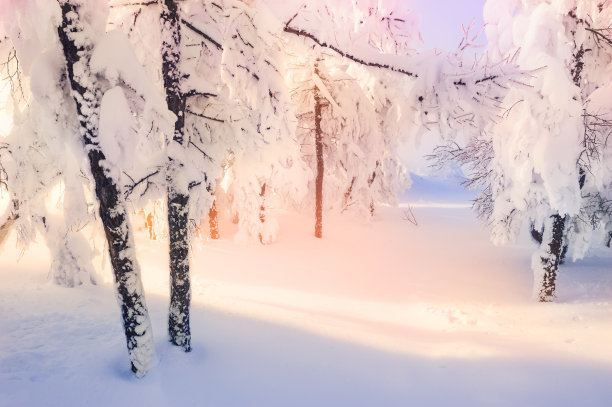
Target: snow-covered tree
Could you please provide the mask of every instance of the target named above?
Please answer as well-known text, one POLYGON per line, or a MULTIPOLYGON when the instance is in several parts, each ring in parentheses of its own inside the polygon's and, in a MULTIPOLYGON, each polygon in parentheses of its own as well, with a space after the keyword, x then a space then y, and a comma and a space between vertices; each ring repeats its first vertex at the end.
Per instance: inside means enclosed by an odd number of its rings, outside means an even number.
MULTIPOLYGON (((383 52, 406 55, 414 52, 409 48, 419 38, 415 14, 390 2, 379 2, 376 6, 367 2, 353 1, 349 2, 314 2, 300 6, 295 14, 288 18, 283 29, 290 37, 292 49, 289 53, 292 67, 290 81, 299 119, 298 134, 302 146, 304 159, 315 174, 314 185, 309 189, 314 190, 315 222, 315 237, 322 237, 323 209, 337 208, 344 211, 350 208, 373 215, 375 203, 393 201, 402 182, 402 169, 397 156, 398 134, 386 128, 381 109, 377 111, 378 96, 370 92, 373 88, 369 83, 382 82, 386 71, 376 69, 364 70, 358 58, 347 57, 340 47, 367 55, 377 54, 383 52), (318 42, 318 37, 334 37, 334 45, 330 48, 318 42)), ((397 117, 384 117, 397 125, 397 117)))
POLYGON ((22 18, 20 26, 7 19, 9 14, 3 15, 5 36, 2 46, 4 61, 2 68, 4 85, 10 86, 10 92, 4 108, 12 112, 12 129, 0 144, 0 170, 1 188, 8 192, 11 202, 0 218, 0 243, 12 227, 17 231, 18 243, 25 249, 39 232, 45 240, 52 254, 50 275, 55 283, 69 287, 90 281, 95 283, 97 277, 90 261, 93 254, 85 240, 83 229, 92 218, 91 201, 86 195, 84 188, 89 182, 88 177, 75 175, 87 170, 86 162, 82 157, 74 159, 70 152, 79 151, 80 146, 76 123, 70 121, 71 112, 62 111, 63 94, 57 92, 56 86, 61 76, 62 60, 61 53, 49 45, 55 33, 50 25, 37 26, 36 18, 45 12, 22 18), (66 191, 68 196, 53 194, 54 189, 66 191))
MULTIPOLYGON (((349 92, 354 99, 344 111, 354 114, 352 121, 359 127, 376 131, 361 139, 354 139, 346 143, 348 155, 362 149, 379 155, 379 159, 370 160, 370 165, 359 166, 358 172, 367 185, 377 179, 378 199, 388 202, 396 192, 403 170, 397 156, 398 140, 414 140, 433 129, 449 138, 454 134, 468 133, 472 134, 494 119, 499 110, 498 101, 510 82, 519 79, 522 75, 510 57, 494 61, 484 58, 468 60, 464 53, 472 47, 474 39, 468 29, 458 51, 449 53, 433 52, 416 53, 408 47, 419 39, 417 17, 397 2, 380 2, 375 6, 367 2, 353 1, 322 5, 318 13, 309 10, 306 6, 288 19, 284 29, 285 33, 302 38, 308 44, 319 47, 328 54, 333 54, 349 67, 345 72, 356 80, 371 105, 366 116, 359 100, 359 92, 349 92), (331 19, 333 24, 320 23, 321 16, 331 19), (348 21, 352 23, 351 29, 340 23, 348 21), (343 27, 339 32, 334 31, 332 27, 343 27)), ((333 134, 340 139, 342 128, 350 134, 356 127, 347 126, 339 113, 330 121, 340 135, 333 134)), ((349 178, 338 197, 350 197, 353 177, 349 178)), ((334 168, 343 167, 339 159, 334 168)), ((342 103, 329 102, 341 107, 342 103)), ((373 156, 363 155, 369 159, 373 156)))
MULTIPOLYGON (((273 240, 278 226, 267 207, 301 200, 310 175, 300 159, 299 146, 294 135, 295 118, 284 82, 284 43, 277 38, 283 27, 261 4, 250 5, 240 1, 227 0, 223 1, 196 1, 180 3, 179 17, 182 24, 181 71, 183 75, 181 87, 186 98, 185 113, 185 154, 190 165, 186 168, 190 189, 190 218, 196 223, 228 205, 231 212, 239 216, 239 239, 258 235, 263 243, 273 240)), ((128 15, 124 12, 120 23, 135 44, 145 44, 146 54, 144 59, 148 60, 156 46, 147 34, 151 29, 149 16, 152 5, 136 3, 128 15)), ((158 184, 165 181, 156 175, 146 180, 158 184)), ((124 3, 118 2, 113 11, 127 8, 124 3)))
POLYGON ((480 216, 491 224, 494 243, 504 243, 515 238, 523 225, 531 224, 533 237, 541 242, 540 249, 533 255, 534 293, 540 301, 554 301, 558 266, 562 262, 565 248, 569 245, 575 259, 583 256, 589 246, 593 230, 599 227, 605 230, 610 218, 610 194, 611 184, 609 135, 612 104, 609 81, 612 71, 612 47, 611 38, 612 6, 609 2, 577 0, 562 2, 504 0, 489 0, 485 7, 486 31, 490 43, 488 53, 492 59, 513 53, 521 68, 531 73, 532 78, 524 83, 514 83, 499 102, 503 108, 495 124, 484 128, 480 134, 462 143, 452 144, 437 152, 468 167, 468 183, 482 188, 475 206, 480 216))
POLYGON ((102 51, 108 37, 104 32, 107 14, 103 3, 75 1, 45 2, 27 1, 13 4, 3 16, 4 28, 22 64, 20 68, 24 82, 24 106, 13 106, 14 114, 12 136, 6 141, 9 154, 8 186, 19 215, 17 227, 18 235, 31 239, 36 231, 27 224, 43 225, 48 246, 52 249, 54 277, 75 282, 76 271, 92 258, 88 242, 78 236, 79 231, 95 214, 92 209, 97 206, 108 246, 132 369, 138 375, 143 375, 150 368, 154 349, 150 323, 140 280, 140 274, 134 253, 134 246, 122 192, 119 184, 120 164, 128 159, 120 135, 132 114, 123 89, 137 91, 140 86, 116 64, 118 55, 126 63, 124 47, 113 47, 113 54, 102 51), (54 215, 44 206, 50 187, 61 187, 61 215, 54 215))
POLYGON ((232 198, 232 211, 239 215, 239 238, 243 239, 249 234, 257 236, 263 244, 275 240, 278 224, 269 208, 276 206, 286 206, 300 201, 305 194, 310 174, 301 159, 299 142, 295 136, 296 118, 285 81, 287 69, 286 45, 279 36, 282 31, 282 24, 266 8, 256 4, 250 5, 237 1, 224 1, 222 7, 222 37, 223 51, 221 65, 221 77, 227 89, 229 98, 235 106, 235 111, 228 114, 228 120, 235 134, 235 143, 232 147, 227 186, 227 192, 232 198))
MULTIPOLYGON (((111 262, 115 277, 117 292, 122 314, 132 371, 138 375, 143 375, 149 370, 154 349, 151 325, 144 297, 139 268, 135 256, 133 238, 128 220, 126 207, 117 183, 109 171, 104 168, 106 157, 100 145, 101 140, 99 136, 102 98, 102 89, 90 67, 93 48, 105 21, 98 21, 99 13, 106 14, 96 6, 88 6, 77 1, 61 1, 61 25, 58 29, 59 39, 66 62, 67 77, 71 89, 70 93, 75 102, 80 131, 94 181, 100 216, 108 243, 111 262)), ((116 88, 112 88, 107 91, 107 95, 116 88)))

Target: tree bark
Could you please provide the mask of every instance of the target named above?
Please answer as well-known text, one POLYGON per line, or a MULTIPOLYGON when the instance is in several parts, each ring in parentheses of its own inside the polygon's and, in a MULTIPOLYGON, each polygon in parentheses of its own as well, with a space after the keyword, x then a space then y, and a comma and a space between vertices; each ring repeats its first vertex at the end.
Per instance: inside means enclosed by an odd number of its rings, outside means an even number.
MULTIPOLYGON (((530 233, 533 240, 537 243, 541 245, 543 237, 543 228, 539 231, 535 229, 535 225, 532 221, 530 228, 530 233)), ((564 233, 564 244, 561 252, 559 265, 564 264, 566 255, 568 250, 567 240, 565 230, 564 233)), ((565 221, 565 222, 566 225, 569 222, 565 221)))
POLYGON ((218 212, 216 206, 216 200, 214 200, 209 210, 209 232, 210 238, 215 240, 220 238, 219 228, 218 221, 218 212))
MULTIPOLYGON (((191 296, 189 268, 189 249, 190 245, 188 225, 189 205, 189 196, 187 186, 177 186, 177 175, 181 170, 182 163, 177 161, 175 157, 169 156, 167 176, 168 215, 170 250, 170 285, 169 330, 170 342, 181 347, 187 352, 191 350, 190 315, 189 317, 191 296)), ((179 66, 181 61, 180 48, 181 39, 180 22, 177 3, 173 0, 165 0, 162 6, 161 18, 162 36, 162 71, 167 102, 169 110, 176 116, 172 141, 178 149, 182 148, 184 141, 186 99, 180 87, 181 74, 179 66)))
POLYGON ((89 70, 89 63, 91 44, 84 44, 83 37, 84 27, 78 18, 79 7, 64 0, 60 2, 62 12, 62 25, 58 29, 59 38, 63 48, 72 96, 75 102, 82 135, 95 185, 95 193, 99 203, 99 212, 108 244, 111 263, 114 274, 118 301, 120 305, 132 371, 138 376, 143 376, 151 366, 154 348, 152 329, 141 282, 139 268, 135 258, 133 239, 127 218, 127 214, 124 202, 115 182, 105 171, 102 164, 106 159, 98 143, 98 119, 101 95, 99 88, 95 85, 96 80, 89 70))
MULTIPOLYGON (((315 85, 314 90, 314 100, 315 104, 314 109, 315 131, 316 164, 315 195, 315 237, 322 238, 323 221, 322 217, 323 207, 323 186, 324 168, 323 145, 323 141, 321 125, 322 102, 319 90, 315 85)), ((314 70, 315 74, 319 75, 318 65, 315 62, 314 70)))
POLYGON ((532 222, 530 226, 530 233, 532 238, 536 243, 541 244, 542 244, 542 242, 543 230, 538 230, 535 228, 535 224, 532 222))
POLYGON ((8 216, 5 217, 4 223, 0 225, 0 247, 8 235, 9 230, 13 224, 19 217, 19 204, 17 200, 12 200, 12 208, 8 212, 8 216))
MULTIPOLYGON (((259 219, 262 225, 266 222, 265 201, 266 187, 266 183, 264 183, 261 188, 260 194, 261 200, 259 216, 259 219)), ((259 240, 261 244, 265 244, 269 242, 268 241, 264 241, 264 237, 262 233, 260 232, 258 236, 259 240)))
POLYGON ((556 281, 559 263, 561 265, 564 243, 564 232, 566 219, 557 214, 551 216, 546 220, 542 237, 542 243, 539 251, 535 253, 532 262, 532 267, 534 272, 535 288, 538 289, 537 297, 540 302, 552 302, 556 297, 556 281))

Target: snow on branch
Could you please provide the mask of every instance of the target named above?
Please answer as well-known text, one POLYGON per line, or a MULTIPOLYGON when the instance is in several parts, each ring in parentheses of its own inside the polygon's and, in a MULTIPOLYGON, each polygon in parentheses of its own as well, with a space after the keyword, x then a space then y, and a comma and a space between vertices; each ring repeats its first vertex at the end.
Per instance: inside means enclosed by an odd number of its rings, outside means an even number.
POLYGON ((127 7, 132 7, 147 6, 159 4, 159 0, 150 0, 152 1, 138 2, 133 2, 128 3, 111 5, 109 6, 110 8, 127 7))
POLYGON ((11 48, 8 53, 5 61, 0 64, 0 73, 7 73, 0 78, 3 81, 7 81, 9 82, 12 94, 16 95, 19 94, 21 100, 25 100, 25 97, 22 85, 22 73, 20 68, 19 61, 15 48, 11 48))
POLYGON ((346 116, 346 114, 340 106, 336 102, 330 92, 328 88, 327 88, 322 80, 316 72, 313 72, 312 78, 314 83, 318 89, 329 102, 341 115, 346 116))
POLYGON ((364 60, 341 49, 318 38, 313 34, 305 30, 293 27, 289 24, 297 17, 298 13, 296 13, 285 25, 283 30, 284 32, 311 39, 314 42, 321 47, 327 48, 352 61, 365 66, 374 67, 388 70, 406 75, 410 77, 418 77, 418 75, 401 68, 387 64, 364 60))
POLYGON ((217 41, 196 27, 188 21, 183 18, 181 18, 181 23, 182 23, 188 28, 197 34, 201 36, 215 46, 218 50, 222 51, 223 49, 222 45, 217 41))
POLYGON ((208 92, 200 92, 196 90, 193 89, 189 91, 184 93, 184 96, 187 97, 194 97, 199 96, 207 98, 212 97, 216 97, 219 95, 208 92))
POLYGON ((494 150, 491 140, 482 135, 478 137, 474 137, 464 147, 452 139, 444 145, 435 146, 433 153, 425 157, 432 162, 431 167, 437 169, 441 169, 445 166, 451 163, 455 163, 467 170, 468 177, 460 184, 469 189, 474 189, 485 188, 488 182, 488 178, 491 173, 490 164, 494 156, 494 150))
POLYGON ((610 137, 612 137, 612 120, 606 118, 602 115, 592 114, 584 110, 583 117, 583 131, 582 150, 578 158, 578 163, 580 167, 590 172, 593 160, 600 161, 603 157, 603 153, 607 147, 610 137))
POLYGON ((207 116, 203 114, 194 112, 188 109, 185 111, 188 113, 196 116, 199 117, 213 121, 221 123, 224 123, 224 120, 208 116, 207 116))

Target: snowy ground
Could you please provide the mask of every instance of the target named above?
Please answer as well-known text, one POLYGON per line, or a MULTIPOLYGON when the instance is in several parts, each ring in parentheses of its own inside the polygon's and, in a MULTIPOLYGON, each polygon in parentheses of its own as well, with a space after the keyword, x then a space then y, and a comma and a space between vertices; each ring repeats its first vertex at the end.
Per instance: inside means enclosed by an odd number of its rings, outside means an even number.
POLYGON ((222 223, 225 240, 194 243, 197 251, 193 260, 193 351, 186 355, 167 344, 165 332, 168 296, 166 241, 150 241, 142 230, 137 236, 138 252, 157 342, 158 364, 143 380, 134 379, 130 374, 124 340, 108 269, 103 284, 69 289, 56 286, 47 281, 48 255, 43 247, 34 245, 19 261, 12 237, 0 257, 0 406, 396 406, 610 406, 612 393, 612 250, 597 249, 588 260, 566 265, 559 279, 559 303, 541 304, 531 301, 530 253, 535 249, 526 237, 513 247, 492 247, 486 231, 467 208, 420 204, 411 206, 419 226, 405 220, 407 203, 398 208, 384 208, 374 222, 364 225, 353 218, 326 216, 323 241, 312 237, 312 216, 282 213, 278 242, 265 247, 256 243, 239 246, 232 243, 232 223, 222 223))

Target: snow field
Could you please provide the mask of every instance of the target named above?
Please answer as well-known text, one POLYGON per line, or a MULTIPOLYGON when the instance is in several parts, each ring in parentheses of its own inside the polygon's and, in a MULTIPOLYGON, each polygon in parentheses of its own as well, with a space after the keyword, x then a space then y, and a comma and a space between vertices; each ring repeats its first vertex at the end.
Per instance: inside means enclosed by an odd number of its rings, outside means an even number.
POLYGON ((373 406, 437 405, 484 406, 605 406, 612 395, 608 382, 612 371, 611 328, 612 277, 607 275, 612 253, 598 250, 587 260, 566 265, 560 274, 558 304, 540 304, 532 301, 529 258, 534 246, 526 239, 511 247, 494 247, 489 243, 487 231, 478 225, 469 209, 413 207, 419 226, 401 220, 402 208, 386 208, 368 225, 347 216, 326 216, 324 240, 312 238, 312 216, 282 213, 278 243, 264 246, 254 242, 238 245, 231 239, 235 226, 221 218, 221 241, 197 241, 193 265, 193 352, 184 354, 167 343, 166 332, 168 294, 166 240, 149 241, 146 230, 137 233, 137 252, 154 329, 158 359, 152 371, 142 380, 134 379, 129 371, 119 314, 110 282, 110 270, 103 271, 104 284, 66 289, 49 283, 47 250, 36 244, 16 263, 17 252, 8 249, 1 261, 0 316, 0 405, 125 405, 140 403, 155 406, 179 405, 208 406, 373 406))

